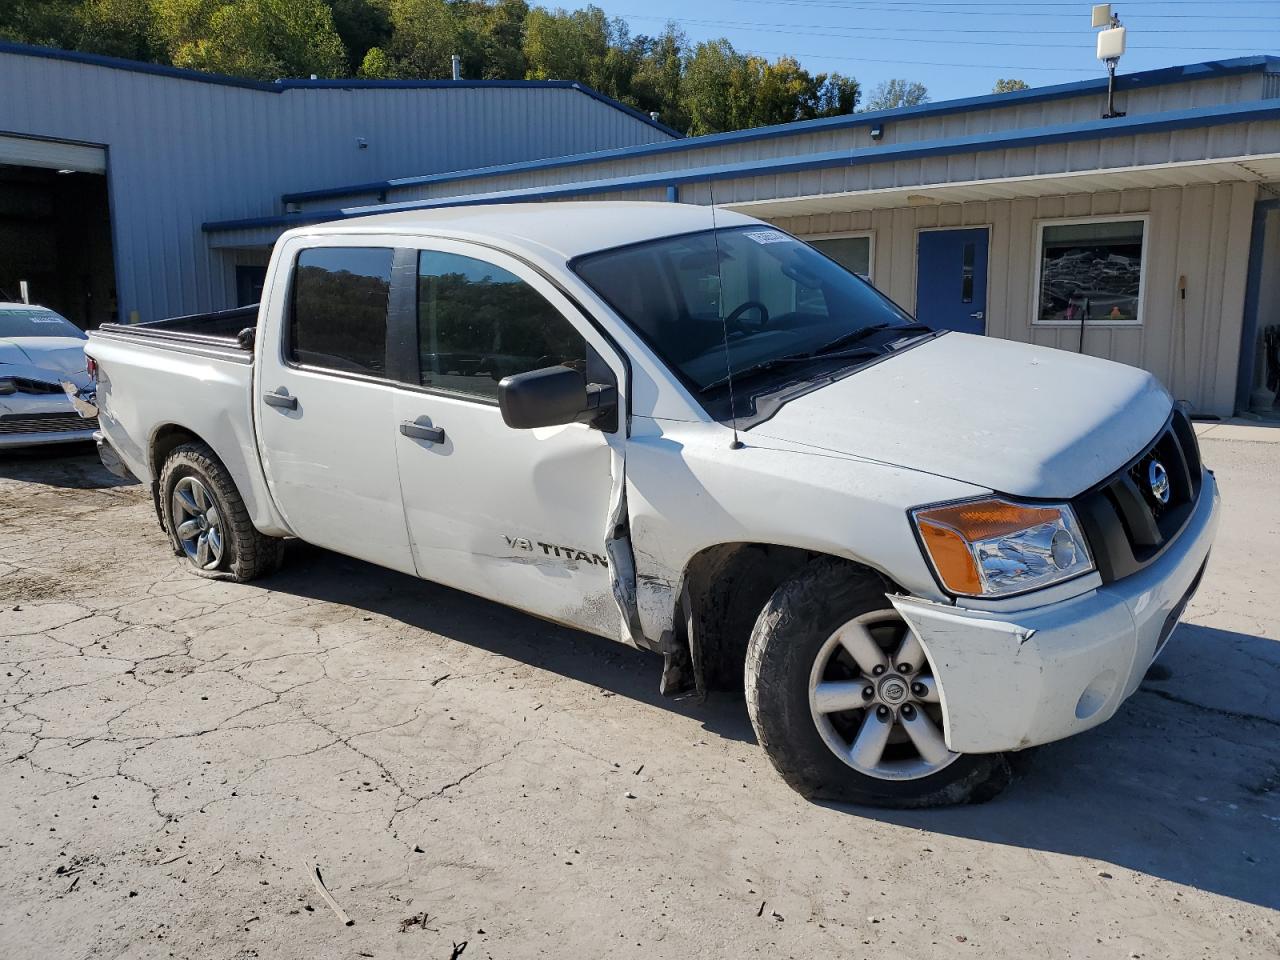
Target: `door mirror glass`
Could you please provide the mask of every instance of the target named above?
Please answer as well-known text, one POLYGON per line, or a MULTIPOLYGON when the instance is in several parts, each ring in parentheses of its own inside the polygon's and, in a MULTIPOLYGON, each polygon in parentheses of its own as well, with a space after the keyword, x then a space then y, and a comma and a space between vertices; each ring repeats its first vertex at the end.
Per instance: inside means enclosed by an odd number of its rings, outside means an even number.
POLYGON ((507 376, 498 383, 498 400, 503 419, 507 426, 516 429, 526 429, 567 424, 583 420, 594 420, 616 408, 616 389, 610 385, 587 382, 584 371, 563 365, 556 365, 507 376))

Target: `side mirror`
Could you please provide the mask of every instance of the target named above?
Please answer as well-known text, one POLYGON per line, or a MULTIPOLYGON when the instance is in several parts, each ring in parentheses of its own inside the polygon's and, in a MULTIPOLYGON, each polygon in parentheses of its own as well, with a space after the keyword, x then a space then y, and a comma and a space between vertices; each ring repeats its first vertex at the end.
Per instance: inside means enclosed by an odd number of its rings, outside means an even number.
POLYGON ((498 388, 499 405, 505 424, 515 430, 567 424, 585 419, 595 420, 599 415, 615 408, 617 403, 616 389, 612 385, 587 382, 584 372, 562 365, 556 365, 505 377, 500 382, 498 388))

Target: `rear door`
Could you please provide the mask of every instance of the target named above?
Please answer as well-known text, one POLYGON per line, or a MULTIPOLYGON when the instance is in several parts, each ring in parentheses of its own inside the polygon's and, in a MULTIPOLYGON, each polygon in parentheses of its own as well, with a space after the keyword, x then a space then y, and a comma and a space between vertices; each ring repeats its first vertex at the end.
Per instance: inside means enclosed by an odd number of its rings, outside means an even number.
POLYGON ((986 227, 962 229, 925 230, 918 232, 918 252, 916 318, 930 327, 984 335, 986 328, 988 242, 989 235, 986 227))
POLYGON ((404 572, 414 571, 401 502, 396 461, 396 389, 388 377, 388 321, 392 268, 395 256, 393 241, 359 238, 358 242, 297 238, 281 253, 282 263, 294 264, 289 290, 273 289, 270 308, 274 322, 260 347, 256 391, 258 437, 267 479, 277 506, 295 535, 311 543, 404 572))
POLYGON ((414 302, 406 314, 409 364, 396 399, 400 488, 419 575, 597 634, 618 638, 621 623, 612 596, 606 534, 615 480, 621 484, 623 428, 597 429, 582 423, 530 430, 510 429, 503 421, 497 402, 498 382, 505 376, 564 363, 587 369, 588 380, 622 382, 623 363, 608 343, 555 286, 523 262, 483 246, 436 239, 416 252, 414 302))

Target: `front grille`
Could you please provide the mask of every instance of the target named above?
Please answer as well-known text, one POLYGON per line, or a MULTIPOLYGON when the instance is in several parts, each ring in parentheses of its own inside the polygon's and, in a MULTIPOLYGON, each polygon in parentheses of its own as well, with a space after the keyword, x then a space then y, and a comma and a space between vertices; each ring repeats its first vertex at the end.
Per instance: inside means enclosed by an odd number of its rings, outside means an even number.
POLYGON ((97 429, 97 420, 83 418, 78 414, 73 412, 26 415, 0 415, 0 435, 66 433, 97 429))
POLYGON ((1073 501, 1104 583, 1135 573, 1155 561, 1178 536, 1195 510, 1202 484, 1202 471, 1197 441, 1190 421, 1181 410, 1176 410, 1158 436, 1117 473, 1073 501), (1168 476, 1169 496, 1165 503, 1153 491, 1151 467, 1157 462, 1168 476))

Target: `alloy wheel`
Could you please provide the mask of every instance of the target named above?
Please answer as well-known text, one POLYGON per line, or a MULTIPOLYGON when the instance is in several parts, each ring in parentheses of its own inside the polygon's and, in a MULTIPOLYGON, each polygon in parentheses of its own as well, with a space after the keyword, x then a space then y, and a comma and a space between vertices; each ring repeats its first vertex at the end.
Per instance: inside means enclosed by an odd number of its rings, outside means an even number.
POLYGON ((225 543, 222 518, 213 497, 203 483, 194 476, 185 476, 178 480, 172 493, 172 518, 179 542, 188 560, 201 570, 217 570, 222 562, 225 543))
POLYGON ((812 717, 825 743, 842 761, 860 773, 882 780, 913 780, 937 773, 961 756, 947 748, 942 733, 942 712, 937 684, 918 638, 896 611, 889 609, 861 615, 840 626, 821 647, 811 672, 809 694, 812 717))

